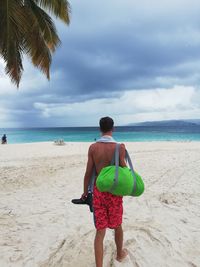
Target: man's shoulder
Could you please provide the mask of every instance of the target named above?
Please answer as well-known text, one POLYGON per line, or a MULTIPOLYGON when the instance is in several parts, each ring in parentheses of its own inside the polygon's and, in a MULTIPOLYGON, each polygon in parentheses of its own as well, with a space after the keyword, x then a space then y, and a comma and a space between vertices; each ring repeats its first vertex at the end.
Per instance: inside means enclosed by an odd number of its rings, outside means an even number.
POLYGON ((89 148, 93 148, 97 145, 96 141, 95 143, 92 143, 89 148))
POLYGON ((92 152, 97 148, 97 143, 95 142, 96 143, 92 143, 89 147, 89 151, 92 152))
POLYGON ((121 146, 124 150, 126 148, 124 143, 120 143, 120 148, 121 146))

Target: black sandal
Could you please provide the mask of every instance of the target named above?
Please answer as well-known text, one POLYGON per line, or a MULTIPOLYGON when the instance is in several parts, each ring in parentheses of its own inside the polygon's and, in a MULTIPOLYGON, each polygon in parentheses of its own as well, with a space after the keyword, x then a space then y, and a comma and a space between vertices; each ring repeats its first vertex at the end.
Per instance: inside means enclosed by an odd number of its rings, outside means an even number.
POLYGON ((84 204, 88 205, 90 209, 90 212, 93 212, 92 199, 92 193, 88 193, 87 197, 78 199, 73 199, 70 201, 74 204, 82 204, 80 205, 84 204))

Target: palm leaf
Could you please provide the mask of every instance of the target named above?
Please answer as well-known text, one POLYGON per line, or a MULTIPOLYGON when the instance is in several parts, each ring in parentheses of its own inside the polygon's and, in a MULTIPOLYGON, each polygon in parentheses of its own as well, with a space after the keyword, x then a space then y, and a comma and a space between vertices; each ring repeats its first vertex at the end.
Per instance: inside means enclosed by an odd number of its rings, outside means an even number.
POLYGON ((29 12, 29 16, 32 16, 32 19, 35 27, 39 27, 37 28, 40 29, 41 33, 43 36, 44 40, 52 52, 54 52, 56 47, 61 43, 59 38, 54 24, 50 16, 43 10, 38 6, 37 6, 33 0, 28 0, 28 8, 30 9, 29 11, 27 10, 26 12, 29 12))
POLYGON ((23 29, 22 24, 26 21, 21 8, 23 1, 18 0, 12 0, 12 2, 8 0, 3 0, 0 7, 0 54, 6 63, 5 69, 7 74, 11 77, 11 80, 19 86, 20 81, 23 69, 22 62, 22 51, 23 49, 21 44, 23 29), (20 18, 19 20, 18 15, 20 18), (16 22, 19 21, 19 23, 16 22))
POLYGON ((48 11, 53 14, 57 17, 61 19, 63 21, 68 24, 70 23, 70 16, 69 18, 70 10, 70 5, 68 1, 66 0, 35 0, 36 3, 43 8, 44 8, 48 11))
POLYGON ((51 61, 51 53, 49 48, 45 41, 43 36, 41 32, 35 24, 32 28, 32 32, 24 38, 24 44, 23 42, 24 50, 28 55, 29 55, 31 59, 33 64, 37 67, 41 69, 46 75, 48 79, 50 78, 49 69, 50 69, 51 61))
POLYGON ((51 18, 42 8, 48 11, 68 24, 69 24, 69 16, 70 8, 69 3, 65 0, 11 0, 1 0, 0 9, 0 55, 4 60, 6 64, 5 71, 11 78, 11 80, 19 86, 20 81, 23 69, 22 60, 22 56, 25 52, 31 59, 33 64, 41 69, 46 75, 49 80, 49 71, 52 58, 51 53, 55 51, 56 47, 61 43, 57 33, 55 26, 51 18))

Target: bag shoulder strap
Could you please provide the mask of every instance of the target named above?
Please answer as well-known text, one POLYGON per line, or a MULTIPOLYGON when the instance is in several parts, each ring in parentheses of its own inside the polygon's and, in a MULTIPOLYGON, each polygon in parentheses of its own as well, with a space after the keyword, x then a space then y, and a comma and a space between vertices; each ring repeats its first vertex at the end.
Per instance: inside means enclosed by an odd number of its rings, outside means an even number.
POLYGON ((131 159, 127 150, 125 152, 125 158, 128 162, 129 166, 133 176, 133 189, 131 195, 133 195, 136 190, 136 185, 137 187, 136 182, 136 177, 135 173, 131 159))
POLYGON ((130 167, 130 168, 134 173, 133 165, 131 159, 127 150, 126 148, 125 153, 125 159, 128 163, 130 167))
POLYGON ((115 159, 115 164, 112 165, 115 165, 115 176, 114 181, 109 191, 111 193, 112 193, 118 184, 119 176, 119 157, 120 143, 117 143, 115 149, 114 157, 115 159))
MULTIPOLYGON (((120 145, 119 142, 116 146, 115 153, 115 176, 113 184, 110 189, 109 192, 112 193, 117 186, 118 185, 119 175, 119 151, 120 145)), ((133 176, 133 188, 131 194, 132 195, 134 195, 134 193, 136 190, 136 177, 135 172, 133 168, 133 165, 131 159, 127 150, 125 150, 125 158, 128 162, 131 172, 133 176)))
POLYGON ((116 143, 114 154, 113 153, 112 159, 110 165, 116 165, 117 161, 119 166, 119 153, 120 143, 116 143))

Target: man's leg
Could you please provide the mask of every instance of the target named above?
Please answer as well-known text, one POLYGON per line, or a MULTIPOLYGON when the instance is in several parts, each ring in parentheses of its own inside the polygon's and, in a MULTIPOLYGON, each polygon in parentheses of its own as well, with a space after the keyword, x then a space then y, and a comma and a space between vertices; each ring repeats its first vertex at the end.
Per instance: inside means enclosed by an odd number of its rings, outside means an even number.
POLYGON ((119 261, 121 261, 126 257, 128 253, 126 249, 123 249, 123 232, 121 224, 119 227, 115 228, 115 240, 117 251, 117 255, 116 259, 119 261))
POLYGON ((103 267, 103 241, 105 236, 106 230, 107 229, 103 229, 101 230, 97 230, 96 233, 94 244, 95 253, 96 267, 103 267))

